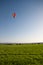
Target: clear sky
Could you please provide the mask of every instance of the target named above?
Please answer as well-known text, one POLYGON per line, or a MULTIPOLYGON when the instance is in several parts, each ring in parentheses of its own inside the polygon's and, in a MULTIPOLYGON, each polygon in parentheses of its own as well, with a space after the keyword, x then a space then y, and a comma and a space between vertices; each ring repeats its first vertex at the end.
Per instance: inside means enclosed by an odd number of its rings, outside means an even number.
POLYGON ((43 0, 0 0, 0 42, 22 42, 20 43, 25 42, 25 43, 28 42, 43 42, 43 0), (12 17, 12 13, 13 13, 16 12, 16 16, 17 14, 16 18, 14 18, 12 17))

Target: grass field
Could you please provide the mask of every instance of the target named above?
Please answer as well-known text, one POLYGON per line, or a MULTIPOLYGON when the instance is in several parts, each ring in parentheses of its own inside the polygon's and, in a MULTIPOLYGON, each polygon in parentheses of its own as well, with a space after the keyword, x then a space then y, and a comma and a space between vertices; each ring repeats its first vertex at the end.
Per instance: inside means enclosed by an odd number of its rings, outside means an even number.
POLYGON ((2 45, 4 44, 0 45, 0 65, 43 65, 43 44, 29 44, 15 45, 2 45))

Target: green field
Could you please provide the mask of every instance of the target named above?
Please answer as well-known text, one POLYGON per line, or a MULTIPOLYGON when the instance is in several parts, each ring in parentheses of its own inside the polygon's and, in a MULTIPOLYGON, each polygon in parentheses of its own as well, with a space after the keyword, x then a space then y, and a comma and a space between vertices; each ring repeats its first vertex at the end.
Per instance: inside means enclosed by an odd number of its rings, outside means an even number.
POLYGON ((4 44, 0 45, 0 65, 43 65, 43 44, 29 44, 15 45, 2 45, 4 44))

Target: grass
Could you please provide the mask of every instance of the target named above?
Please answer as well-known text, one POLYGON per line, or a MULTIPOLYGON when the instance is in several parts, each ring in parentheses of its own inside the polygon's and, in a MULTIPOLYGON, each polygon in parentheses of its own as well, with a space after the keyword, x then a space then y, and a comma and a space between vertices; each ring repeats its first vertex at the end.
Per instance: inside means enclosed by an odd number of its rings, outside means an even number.
POLYGON ((2 45, 4 44, 0 45, 0 65, 43 65, 43 44, 26 44, 22 45, 24 44, 20 45, 2 45))

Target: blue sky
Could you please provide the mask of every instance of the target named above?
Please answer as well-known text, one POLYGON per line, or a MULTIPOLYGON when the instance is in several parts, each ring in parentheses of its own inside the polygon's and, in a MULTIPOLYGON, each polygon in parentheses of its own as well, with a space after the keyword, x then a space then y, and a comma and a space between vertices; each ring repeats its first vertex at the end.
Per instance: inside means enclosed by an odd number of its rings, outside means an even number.
POLYGON ((43 0, 0 0, 0 42, 22 42, 20 43, 25 42, 23 43, 30 42, 43 42, 43 0), (17 15, 15 19, 12 17, 12 13, 13 13, 16 12, 16 16, 17 15))

